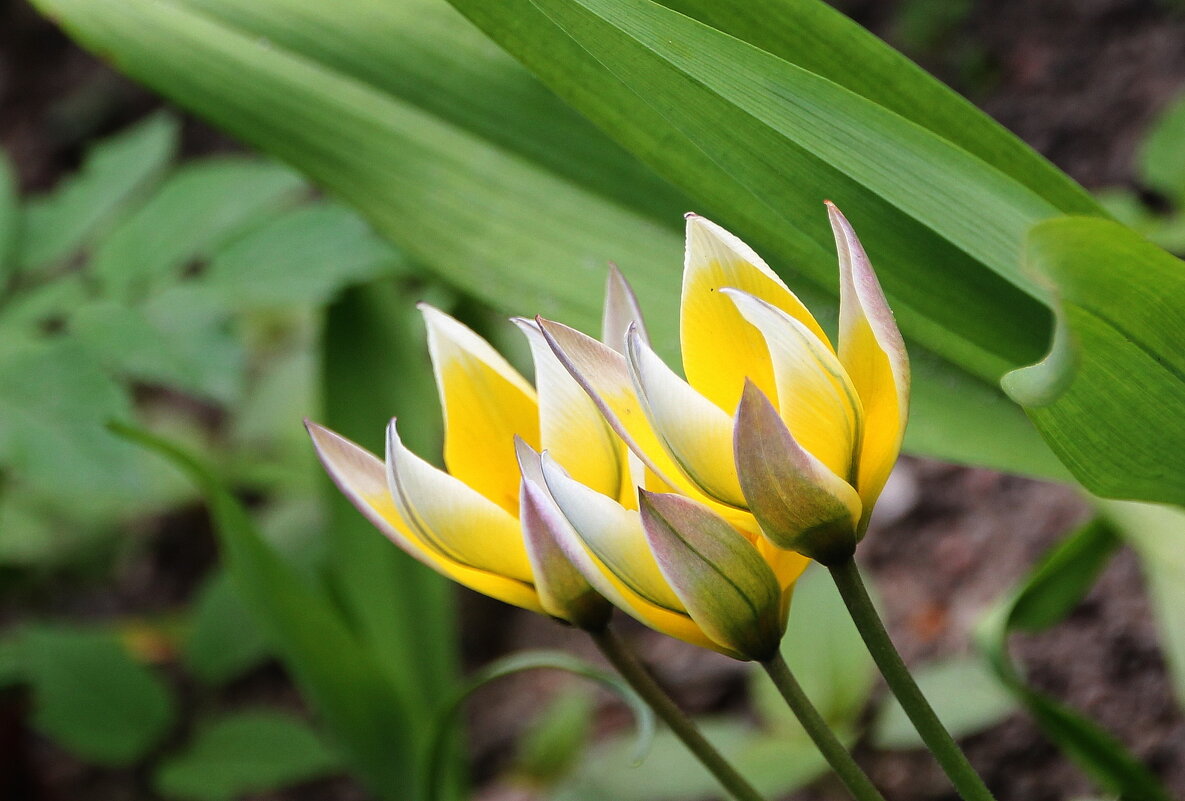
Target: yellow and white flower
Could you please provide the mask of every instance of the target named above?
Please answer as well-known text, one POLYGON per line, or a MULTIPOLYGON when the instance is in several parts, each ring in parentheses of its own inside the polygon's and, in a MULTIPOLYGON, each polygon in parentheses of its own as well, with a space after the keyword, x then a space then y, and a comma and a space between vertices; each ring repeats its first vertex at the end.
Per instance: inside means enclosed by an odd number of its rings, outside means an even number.
MULTIPOLYGON (((849 557, 865 531, 871 511, 898 456, 908 413, 909 363, 901 337, 864 249, 846 219, 831 203, 827 203, 840 261, 840 316, 837 349, 808 310, 756 253, 734 236, 698 215, 687 215, 687 246, 681 305, 681 340, 685 380, 664 364, 637 330, 630 332, 623 355, 566 326, 543 320, 539 324, 553 350, 645 467, 650 481, 696 500, 751 538, 760 550, 772 544, 831 564, 849 557)), ((781 563, 769 560, 783 588, 801 563, 781 563)))

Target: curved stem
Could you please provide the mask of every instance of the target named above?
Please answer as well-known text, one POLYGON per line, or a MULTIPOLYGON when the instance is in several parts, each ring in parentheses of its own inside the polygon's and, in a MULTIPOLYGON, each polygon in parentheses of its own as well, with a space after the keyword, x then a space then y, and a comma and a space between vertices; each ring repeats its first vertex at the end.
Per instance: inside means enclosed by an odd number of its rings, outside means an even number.
POLYGON ((885 801, 881 794, 838 739, 805 694, 781 655, 778 654, 761 664, 806 731, 834 771, 857 801, 885 801))
POLYGON ((882 675, 926 745, 931 751, 961 796, 968 801, 994 801, 993 796, 941 722, 917 685, 891 640, 872 603, 854 560, 849 559, 828 568, 855 623, 882 675))
POLYGON ((636 692, 640 695, 719 782, 738 801, 765 801, 762 797, 742 775, 706 740, 692 721, 671 699, 612 629, 607 628, 588 632, 602 653, 636 692))

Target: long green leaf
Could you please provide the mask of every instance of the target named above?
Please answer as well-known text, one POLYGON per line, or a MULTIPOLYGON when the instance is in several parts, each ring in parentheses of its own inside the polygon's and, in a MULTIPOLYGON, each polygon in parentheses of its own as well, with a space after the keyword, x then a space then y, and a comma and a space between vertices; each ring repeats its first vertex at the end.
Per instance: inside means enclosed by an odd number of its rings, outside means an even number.
MULTIPOLYGON (((410 733, 417 754, 423 751, 438 709, 453 691, 457 675, 456 637, 451 584, 391 544, 326 480, 330 495, 329 578, 347 614, 405 700, 414 724, 410 733)), ((410 309, 390 282, 353 288, 329 308, 323 336, 322 377, 326 422, 335 430, 380 454, 387 421, 397 412, 414 445, 425 453, 438 443, 440 419, 433 378, 420 337, 414 335, 410 309)), ((454 762, 448 775, 455 778, 461 772, 454 762)))
MULTIPOLYGON (((573 117, 548 101, 533 110, 541 92, 518 67, 427 0, 376 5, 358 0, 330 5, 301 0, 155 2, 151 0, 39 0, 38 4, 87 45, 107 55, 116 65, 246 140, 289 161, 363 211, 380 232, 399 243, 417 262, 507 311, 548 314, 585 328, 596 325, 605 261, 615 260, 629 273, 649 314, 657 344, 669 355, 675 343, 680 249, 677 211, 687 210, 679 196, 573 117)), ((1036 300, 931 235, 925 259, 899 261, 901 273, 893 278, 903 319, 915 341, 918 408, 941 410, 911 432, 909 446, 916 452, 1037 474, 1060 474, 1026 420, 993 386, 1000 370, 1036 359, 1046 337, 1048 313, 1036 300), (914 293, 935 292, 918 301, 960 331, 956 336, 911 310, 914 293), (971 368, 958 368, 931 352, 954 353, 971 368), (995 436, 964 441, 964 432, 989 428, 995 436)), ((748 224, 740 213, 722 215, 787 274, 790 265, 821 285, 834 285, 835 263, 819 201, 835 187, 820 187, 808 213, 789 220, 768 210, 780 197, 758 199, 703 157, 695 165, 733 194, 714 196, 713 207, 723 210, 731 199, 762 214, 763 224, 748 224), (795 227, 809 217, 813 239, 795 227)), ((795 291, 825 317, 835 297, 809 282, 791 278, 795 291)), ((891 224, 866 218, 872 244, 881 239, 913 248, 891 224)), ((604 109, 621 108, 624 120, 640 107, 623 95, 605 99, 604 109)), ((521 21, 527 35, 541 15, 530 6, 521 21)), ((606 72, 593 61, 589 80, 602 80, 606 72)), ((650 111, 638 118, 639 125, 662 118, 650 111)), ((666 147, 666 133, 652 145, 666 147)), ((782 164, 768 172, 786 175, 782 164)), ((896 274, 881 260, 882 273, 896 274)))
POLYGON ((1003 386, 1025 409, 1054 451, 1090 491, 1108 497, 1185 504, 1185 362, 1185 264, 1117 223, 1086 218, 1061 218, 1037 225, 1029 237, 1027 257, 1030 268, 1048 282, 1059 309, 1059 324, 1051 352, 1040 364, 1008 374, 1003 386))
POLYGON ((170 443, 144 431, 121 425, 112 427, 128 439, 160 453, 189 474, 206 495, 226 562, 241 595, 270 635, 273 644, 304 693, 340 743, 351 766, 376 794, 389 801, 404 801, 415 796, 418 772, 414 761, 406 709, 376 660, 348 629, 328 599, 307 583, 260 537, 246 511, 207 468, 170 443))
POLYGON ((995 607, 979 626, 978 639, 997 678, 1022 704, 1045 734, 1056 743, 1087 773, 1109 791, 1135 801, 1168 801, 1170 797, 1151 772, 1111 735, 1076 711, 1033 689, 1027 684, 1008 653, 1007 640, 1012 631, 1034 631, 1053 625, 1069 613, 1087 592, 1118 546, 1119 540, 1115 530, 1103 520, 1097 520, 1085 526, 1050 552, 1011 595, 995 607))

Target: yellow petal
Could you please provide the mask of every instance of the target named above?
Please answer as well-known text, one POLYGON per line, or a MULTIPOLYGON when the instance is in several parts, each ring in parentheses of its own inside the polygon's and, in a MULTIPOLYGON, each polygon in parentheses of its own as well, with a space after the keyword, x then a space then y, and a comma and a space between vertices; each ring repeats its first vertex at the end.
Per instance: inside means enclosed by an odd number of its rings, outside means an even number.
POLYGON ((611 348, 572 328, 539 318, 540 329, 557 358, 593 401, 610 426, 640 459, 645 466, 667 484, 698 493, 682 473, 665 449, 647 418, 629 373, 625 358, 611 348))
POLYGON ((684 473, 703 493, 724 503, 743 508, 745 504, 733 458, 733 418, 699 393, 673 372, 635 333, 628 338, 627 358, 630 371, 648 419, 668 452, 684 473))
MULTIPOLYGON (((734 652, 710 639, 681 607, 673 608, 659 604, 635 590, 633 586, 612 570, 575 528, 572 524, 558 533, 557 540, 566 557, 600 594, 613 604, 644 624, 660 632, 695 645, 719 651, 730 656, 738 656, 734 652)), ((568 481, 577 487, 581 485, 566 478, 553 461, 547 460, 545 454, 543 468, 550 498, 562 512, 562 508, 551 492, 551 487, 558 487, 567 504, 582 503, 567 496, 568 481)), ((646 550, 646 558, 653 564, 653 557, 646 550)), ((631 512, 633 516, 641 523, 637 512, 631 512)), ((656 563, 652 569, 658 574, 656 563)), ((669 600, 678 601, 673 595, 669 600)))
POLYGON ((865 524, 898 456, 908 416, 910 369, 904 342, 867 255, 849 223, 834 205, 827 203, 839 255, 841 297, 840 302, 839 356, 861 400, 864 414, 864 436, 859 458, 859 471, 855 482, 865 507, 865 524))
POLYGON ((541 448, 548 451, 575 479, 601 493, 616 497, 622 493, 624 449, 589 396, 556 357, 535 322, 516 318, 515 322, 527 337, 535 367, 535 381, 538 395, 541 448))
POLYGON ((777 385, 777 408, 794 439, 838 476, 847 480, 852 467, 854 451, 860 436, 860 401, 842 366, 834 354, 817 336, 798 320, 759 298, 736 290, 726 289, 721 292, 729 298, 744 317, 763 337, 768 346, 777 385))
POLYGON ((518 435, 534 447, 539 447, 539 420, 535 391, 525 379, 481 337, 450 316, 426 304, 420 304, 428 330, 428 343, 444 416, 444 461, 451 474, 512 514, 517 514, 518 492, 518 474, 513 445, 513 436, 518 435))
POLYGON ((530 583, 533 577, 517 518, 458 479, 421 459, 403 446, 393 420, 388 428, 387 449, 387 469, 390 492, 401 516, 422 541, 449 558, 464 565, 530 583))
POLYGON ((745 379, 749 378, 769 397, 777 402, 777 388, 765 341, 742 317, 734 304, 720 294, 723 288, 736 288, 768 302, 798 320, 825 343, 826 337, 808 310, 756 253, 733 235, 700 216, 689 213, 686 225, 686 252, 682 291, 680 333, 684 372, 690 384, 723 410, 732 413, 740 399, 745 379))
POLYGON ((527 583, 463 565, 439 552, 420 539, 401 517, 394 503, 388 487, 386 468, 379 459, 361 447, 322 426, 309 422, 307 426, 319 457, 330 476, 341 491, 378 530, 414 558, 448 578, 476 591, 507 603, 540 613, 544 612, 534 588, 527 583))
POLYGON ((649 342, 640 306, 631 286, 615 265, 611 264, 607 280, 602 319, 602 342, 624 356, 627 332, 632 328, 637 330, 643 341, 649 342))

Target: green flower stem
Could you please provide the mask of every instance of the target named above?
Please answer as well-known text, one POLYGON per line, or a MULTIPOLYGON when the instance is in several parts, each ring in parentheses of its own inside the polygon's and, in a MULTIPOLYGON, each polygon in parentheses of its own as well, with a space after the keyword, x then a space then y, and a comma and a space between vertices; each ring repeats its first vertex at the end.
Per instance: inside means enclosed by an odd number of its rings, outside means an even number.
POLYGON ((945 728, 920 690, 892 642, 872 603, 854 560, 850 559, 828 567, 842 597, 859 631, 884 678, 926 745, 931 751, 963 799, 967 801, 994 801, 993 796, 945 728))
POLYGON ((782 656, 778 654, 761 664, 814 743, 851 794, 858 801, 884 801, 882 795, 844 747, 807 697, 782 656))
POLYGON ((703 736, 692 720, 678 707, 611 628, 588 632, 602 653, 636 692, 643 698, 684 744, 737 801, 765 801, 752 786, 703 736))

